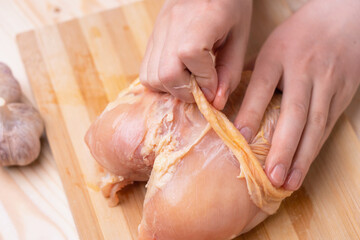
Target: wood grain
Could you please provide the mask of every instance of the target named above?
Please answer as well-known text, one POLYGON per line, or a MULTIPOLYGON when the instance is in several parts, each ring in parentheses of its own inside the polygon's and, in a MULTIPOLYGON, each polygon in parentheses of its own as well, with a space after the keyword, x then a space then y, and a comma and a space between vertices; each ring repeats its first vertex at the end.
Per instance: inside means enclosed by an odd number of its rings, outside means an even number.
MULTIPOLYGON (((92 190, 88 185, 93 186, 99 180, 98 169, 83 141, 85 133, 90 124, 103 108, 108 100, 113 100, 121 89, 127 86, 134 78, 140 63, 140 52, 134 48, 137 52, 127 52, 132 56, 139 56, 132 61, 135 66, 129 68, 125 65, 124 56, 114 54, 134 42, 131 31, 128 31, 128 44, 117 46, 111 37, 115 28, 109 24, 109 17, 104 17, 100 14, 95 14, 77 21, 66 22, 55 27, 46 27, 34 32, 30 32, 20 35, 18 39, 24 63, 34 90, 35 96, 47 126, 49 139, 55 139, 51 143, 61 176, 66 179, 63 183, 68 196, 77 227, 81 238, 86 239, 113 239, 120 235, 124 239, 135 239, 137 234, 137 224, 140 220, 144 193, 143 185, 138 185, 138 188, 130 188, 124 196, 125 204, 113 209, 109 208, 100 193, 92 190), (84 84, 84 79, 91 80, 91 84, 84 84), (63 142, 55 147, 57 141, 63 142), (54 116, 57 121, 50 121, 54 116), (97 57, 91 59, 90 54, 97 57), (46 65, 46 72, 42 71, 46 65), (94 226, 90 230, 88 226, 94 226), (55 131, 59 131, 60 135, 55 131), (75 164, 71 164, 74 160, 75 164)), ((123 13, 124 9, 119 9, 117 16, 128 23, 132 21, 129 13, 123 13)), ((144 5, 135 5, 128 8, 130 12, 140 9, 145 13, 144 5)), ((149 27, 145 33, 149 34, 151 30, 149 27)))
MULTIPOLYGON (((43 150, 37 162, 25 168, 5 168, 0 171, 0 185, 4 191, 0 196, 0 239, 75 239, 79 238, 56 166, 46 136, 42 141, 43 150)), ((105 1, 91 0, 14 0, 2 0, 0 4, 0 61, 4 62, 10 66, 21 85, 26 101, 36 104, 20 57, 15 39, 15 35, 20 32, 74 18, 82 15, 120 6, 126 3, 134 2, 134 0, 109 0, 105 1)), ((93 74, 83 74, 85 80, 93 74)), ((96 111, 92 111, 89 116, 94 116, 96 111)), ((103 105, 99 100, 98 104, 101 109, 103 105)), ((74 59, 69 55, 70 59, 75 61, 83 59, 74 59)), ((75 79, 82 81, 79 75, 75 79)), ((77 71, 78 75, 84 71, 77 71)), ((90 65, 86 63, 77 65, 90 65)), ((94 86, 94 90, 98 88, 94 86)))
MULTIPOLYGON (((33 89, 36 100, 46 123, 49 140, 81 239, 137 239, 137 226, 141 217, 142 203, 145 191, 143 183, 125 189, 121 198, 121 205, 115 208, 108 208, 100 193, 88 187, 90 183, 97 182, 97 168, 83 143, 83 136, 90 123, 109 101, 115 98, 118 91, 127 85, 136 77, 149 34, 162 1, 148 0, 84 17, 19 35, 18 41, 23 61, 33 89)), ((283 204, 278 214, 271 217, 252 231, 237 239, 359 239, 360 206, 358 198, 360 191, 359 141, 353 129, 360 129, 359 107, 360 99, 356 97, 347 112, 347 116, 340 119, 333 133, 310 170, 303 187, 283 204)), ((2 228, 1 235, 9 239, 20 238, 29 238, 29 232, 36 239, 52 236, 56 239, 73 239, 77 238, 65 199, 58 189, 62 188, 58 178, 58 185, 48 179, 57 177, 55 165, 51 165, 50 150, 45 140, 43 152, 49 151, 47 157, 41 157, 39 162, 47 167, 41 172, 36 164, 24 169, 6 169, 0 172, 1 179, 6 179, 2 183, 12 198, 32 199, 22 204, 27 211, 22 215, 4 195, 0 195, 1 202, 0 209, 1 223, 11 227, 2 228), (34 220, 33 215, 47 231, 34 231, 35 227, 28 223, 34 220), (39 198, 31 191, 33 183, 37 187, 39 198), (55 196, 63 200, 48 202, 55 196), (21 177, 26 170, 26 177, 21 177), (26 218, 26 213, 33 218, 26 218)), ((248 60, 253 59, 269 33, 281 22, 295 11, 304 1, 265 1, 255 1, 255 10, 248 56, 248 60)), ((45 23, 53 23, 86 13, 91 13, 102 8, 101 3, 94 1, 84 1, 79 4, 66 0, 61 3, 50 4, 44 8, 39 1, 15 1, 22 8, 18 15, 31 19, 33 23, 28 25, 39 26, 45 23), (55 8, 61 8, 58 14, 55 8)), ((31 97, 30 88, 25 85, 25 94, 31 97)), ((115 1, 109 1, 109 6, 116 6, 115 1)))
POLYGON ((42 149, 39 160, 30 165, 22 168, 0 168, 0 187, 2 190, 0 192, 0 239, 43 239, 52 236, 52 239, 77 239, 78 237, 71 214, 68 208, 67 201, 63 192, 63 188, 57 170, 55 163, 52 159, 52 154, 46 139, 42 139, 42 149))

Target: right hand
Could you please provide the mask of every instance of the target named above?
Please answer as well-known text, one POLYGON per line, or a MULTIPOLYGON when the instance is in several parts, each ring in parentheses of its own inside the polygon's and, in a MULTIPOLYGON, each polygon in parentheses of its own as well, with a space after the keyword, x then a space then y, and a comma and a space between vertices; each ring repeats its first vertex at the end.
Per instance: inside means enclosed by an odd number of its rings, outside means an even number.
POLYGON ((140 80, 142 84, 154 90, 168 92, 184 102, 194 102, 189 86, 191 73, 195 76, 197 81, 208 101, 213 103, 214 107, 221 110, 225 105, 229 95, 237 86, 240 80, 249 33, 252 8, 252 0, 219 0, 215 1, 199 0, 167 0, 157 19, 153 32, 149 40, 140 73, 140 80), (211 52, 215 54, 216 58, 214 62, 211 52))

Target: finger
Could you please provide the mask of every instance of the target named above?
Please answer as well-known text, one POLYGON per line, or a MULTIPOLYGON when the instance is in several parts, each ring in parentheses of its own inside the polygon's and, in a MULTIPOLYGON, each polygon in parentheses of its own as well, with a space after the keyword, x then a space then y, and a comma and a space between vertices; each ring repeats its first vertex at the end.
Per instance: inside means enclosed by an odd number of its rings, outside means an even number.
POLYGON ((178 51, 178 55, 180 59, 185 65, 190 72, 195 75, 195 78, 201 89, 209 102, 213 102, 217 88, 217 75, 212 58, 210 52, 206 49, 201 49, 196 46, 192 43, 191 45, 185 45, 178 51))
POLYGON ((306 174, 312 162, 315 158, 320 147, 322 139, 324 135, 330 106, 331 96, 324 88, 315 86, 311 98, 309 113, 306 125, 302 136, 290 170, 284 185, 284 188, 294 191, 298 189, 301 185, 306 174))
MULTIPOLYGON (((165 46, 164 47, 160 58, 159 65, 158 73, 159 79, 163 87, 170 93, 177 98, 183 101, 190 103, 195 102, 190 90, 190 73, 184 64, 179 58, 177 54, 177 48, 179 44, 178 40, 179 36, 183 32, 179 32, 176 28, 169 28, 169 33, 165 42, 165 46)), ((176 26, 176 22, 171 24, 176 26)))
POLYGON ((161 83, 159 79, 158 72, 160 59, 164 45, 165 42, 167 37, 169 27, 169 23, 167 21, 166 23, 162 23, 162 25, 156 27, 153 33, 153 45, 147 65, 147 81, 151 88, 155 89, 159 91, 166 91, 166 90, 161 83))
MULTIPOLYGON (((335 125, 343 112, 350 103, 350 100, 351 100, 353 95, 351 94, 346 96, 349 98, 347 98, 343 96, 339 96, 339 93, 337 93, 332 96, 330 103, 330 107, 329 111, 326 125, 324 134, 323 135, 319 146, 317 150, 316 155, 318 155, 321 149, 321 148, 325 143, 332 131, 335 125), (339 101, 339 99, 343 100, 346 99, 351 99, 347 101, 339 101)), ((357 89, 356 87, 355 90, 357 89)))
POLYGON ((283 185, 298 145, 306 123, 311 95, 312 88, 312 84, 306 76, 297 76, 297 80, 291 80, 297 75, 293 74, 288 77, 284 74, 285 82, 279 119, 275 129, 270 150, 265 165, 265 170, 270 180, 275 187, 279 187, 283 185))
MULTIPOLYGON (((179 99, 185 102, 190 103, 195 102, 192 93, 191 95, 190 83, 189 85, 190 79, 190 73, 176 56, 174 53, 171 57, 164 57, 168 55, 167 53, 160 61, 161 67, 159 70, 159 78, 165 89, 174 96, 179 99)), ((171 55, 171 53, 168 54, 171 55)))
POLYGON ((141 83, 145 86, 149 88, 151 88, 151 87, 147 80, 147 72, 148 64, 153 46, 153 36, 151 35, 148 41, 144 57, 141 64, 139 78, 141 83))
POLYGON ((248 36, 248 31, 244 31, 241 33, 239 28, 234 28, 228 36, 225 44, 222 48, 218 50, 216 57, 216 67, 218 79, 218 86, 213 103, 214 107, 220 110, 224 108, 230 94, 237 86, 240 82, 244 59, 247 44, 248 36))
POLYGON ((282 74, 282 69, 281 65, 275 61, 267 58, 271 55, 264 54, 260 54, 256 63, 254 71, 252 75, 247 89, 240 109, 234 123, 248 142, 250 142, 256 132, 257 132, 265 111, 272 97, 280 78, 282 74))
POLYGON ((198 18, 194 19, 188 27, 186 35, 182 39, 177 51, 179 59, 182 61, 190 72, 195 75, 197 81, 208 101, 212 102, 214 99, 218 85, 217 75, 213 59, 210 52, 216 42, 222 42, 224 38, 230 29, 224 28, 223 20, 221 17, 208 14, 206 14, 198 18), (209 27, 204 28, 204 26, 213 26, 209 27))
POLYGON ((329 136, 337 121, 346 108, 347 108, 351 101, 354 95, 358 88, 359 83, 354 86, 348 86, 346 91, 345 86, 339 87, 335 87, 332 89, 335 93, 332 97, 330 104, 330 108, 324 134, 321 140, 321 143, 318 149, 317 154, 321 149, 325 142, 329 136))
POLYGON ((338 96, 340 94, 336 93, 332 98, 330 103, 330 107, 327 121, 325 129, 325 132, 321 140, 321 143, 319 147, 318 148, 317 155, 319 152, 331 133, 331 132, 342 113, 345 109, 346 104, 341 103, 338 99, 344 99, 338 96))

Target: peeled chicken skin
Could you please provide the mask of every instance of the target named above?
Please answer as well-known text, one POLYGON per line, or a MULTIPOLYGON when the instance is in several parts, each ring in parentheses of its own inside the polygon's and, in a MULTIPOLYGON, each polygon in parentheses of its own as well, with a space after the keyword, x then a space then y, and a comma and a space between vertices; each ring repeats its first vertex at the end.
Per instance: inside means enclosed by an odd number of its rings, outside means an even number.
MULTIPOLYGON (((195 104, 188 104, 180 102, 167 94, 153 93, 139 85, 135 84, 119 96, 92 126, 87 135, 87 142, 95 158, 110 172, 122 176, 121 182, 146 179, 150 175, 151 164, 155 161, 144 205, 144 214, 140 228, 140 239, 228 239, 248 230, 264 219, 267 215, 255 205, 254 201, 250 197, 252 193, 248 188, 246 180, 237 178, 241 167, 238 160, 233 153, 211 128, 209 123, 203 117, 195 104), (136 120, 136 124, 128 123, 132 120, 136 120), (128 149, 126 144, 132 144, 128 149), (126 140, 130 137, 131 141, 126 140)), ((259 133, 250 146, 252 157, 256 156, 259 166, 263 163, 270 145, 271 137, 279 113, 279 96, 276 96, 268 110, 259 133)), ((239 105, 244 86, 231 97, 224 111, 229 118, 233 119, 239 105)), ((289 194, 283 192, 282 199, 289 194)), ((243 76, 248 79, 249 74, 243 76)))

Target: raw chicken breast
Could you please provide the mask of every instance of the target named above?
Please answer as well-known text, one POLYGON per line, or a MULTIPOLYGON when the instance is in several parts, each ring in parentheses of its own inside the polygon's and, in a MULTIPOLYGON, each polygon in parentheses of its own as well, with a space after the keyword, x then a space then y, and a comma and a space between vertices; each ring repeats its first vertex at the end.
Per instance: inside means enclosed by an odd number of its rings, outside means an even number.
POLYGON ((233 120, 240 104, 250 73, 244 73, 241 86, 233 93, 224 110, 225 116, 220 116, 216 110, 210 110, 209 105, 199 103, 199 98, 206 102, 204 97, 193 92, 198 105, 184 103, 165 93, 155 93, 136 83, 120 94, 117 100, 109 105, 102 115, 93 123, 86 136, 86 141, 95 159, 112 174, 103 179, 104 196, 113 198, 112 205, 116 203, 116 193, 125 185, 135 181, 146 181, 150 177, 145 198, 143 216, 139 229, 139 239, 173 240, 230 239, 254 227, 277 209, 282 199, 290 194, 283 190, 273 189, 261 167, 268 153, 273 131, 279 114, 280 94, 274 97, 266 112, 259 132, 249 146, 238 131, 231 128, 231 124, 227 119, 233 120), (229 142, 237 139, 238 145, 232 146, 229 142), (220 132, 230 126, 231 131, 220 132), (213 113, 213 121, 209 116, 213 113))
MULTIPOLYGON (((144 204, 143 218, 140 227, 139 239, 155 239, 159 240, 166 239, 181 240, 186 239, 190 240, 213 239, 230 239, 238 235, 248 226, 254 226, 268 216, 259 210, 250 199, 247 189, 245 179, 238 179, 239 171, 239 163, 215 132, 210 130, 178 164, 171 179, 159 186, 157 182, 153 180, 149 182, 147 195, 144 204)), ((152 174, 159 174, 158 172, 152 174)))

